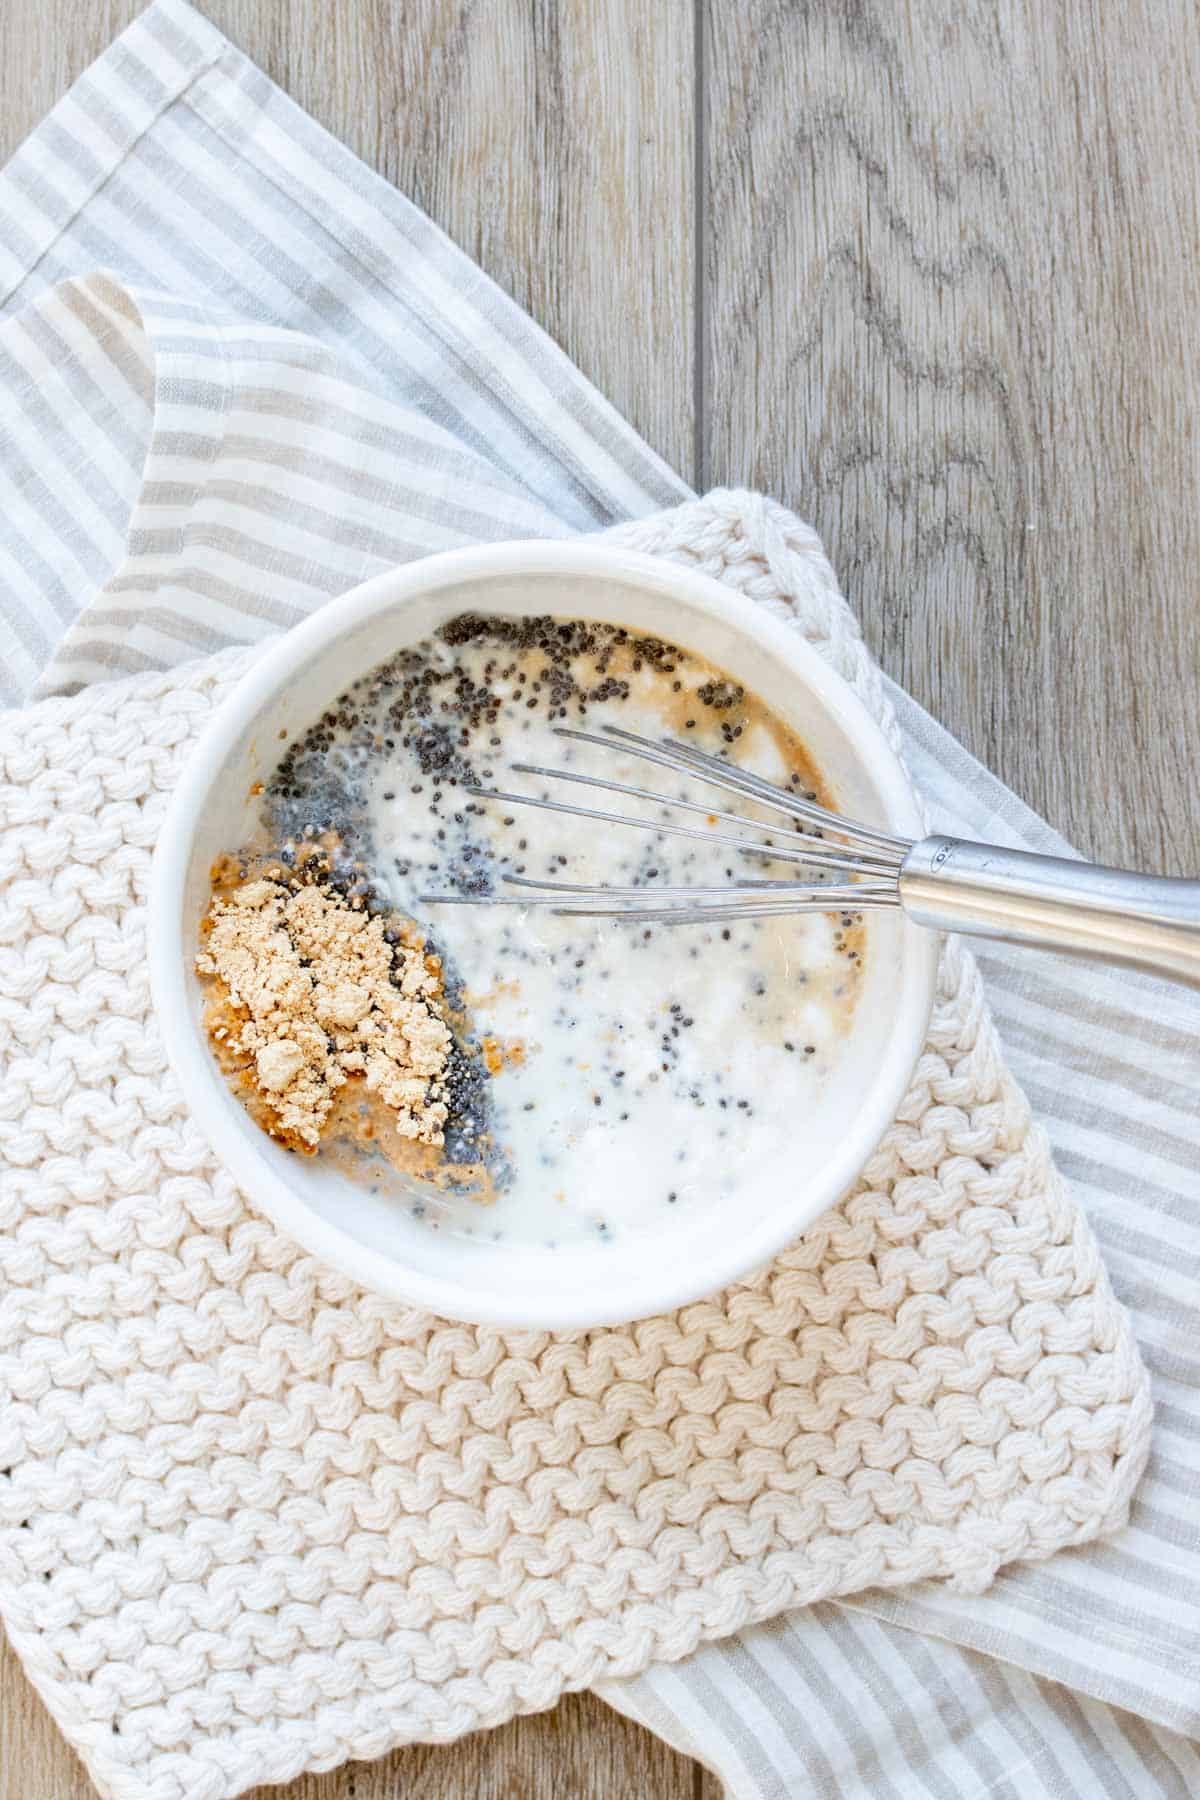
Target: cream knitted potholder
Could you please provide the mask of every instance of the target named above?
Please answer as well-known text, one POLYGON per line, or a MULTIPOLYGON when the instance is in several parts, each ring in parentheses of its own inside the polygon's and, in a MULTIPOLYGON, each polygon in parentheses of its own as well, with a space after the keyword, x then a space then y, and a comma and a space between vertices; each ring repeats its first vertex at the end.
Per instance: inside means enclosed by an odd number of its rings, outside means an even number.
MULTIPOLYGON (((0 1027, 6 1040, 0 1117, 0 1611, 28 1672, 103 1792, 127 1800, 222 1800, 251 1784, 493 1724, 806 1601, 934 1577, 982 1588, 1001 1565, 1109 1533, 1123 1521, 1150 1442, 1146 1378, 1089 1233, 1001 1059, 973 961, 950 942, 928 1042, 902 1110, 849 1198, 760 1275, 711 1299, 627 1328, 553 1335, 452 1325, 362 1293, 250 1211, 180 1105, 149 1006, 143 912, 151 850, 172 784, 195 736, 249 658, 241 650, 177 671, 113 683, 0 720, 5 831, 0 850, 0 1027)), ((786 615, 832 660, 896 739, 881 686, 811 532, 769 503, 725 493, 619 532, 621 540, 689 560, 786 615)))

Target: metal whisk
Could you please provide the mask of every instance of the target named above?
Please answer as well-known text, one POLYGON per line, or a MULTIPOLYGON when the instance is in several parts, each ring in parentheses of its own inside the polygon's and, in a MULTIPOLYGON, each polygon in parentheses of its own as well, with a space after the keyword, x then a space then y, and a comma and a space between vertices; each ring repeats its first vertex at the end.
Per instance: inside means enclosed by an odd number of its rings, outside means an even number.
POLYGON ((607 886, 504 876, 513 894, 423 896, 428 904, 548 906, 557 914, 683 925, 791 915, 900 908, 917 924, 1129 965, 1200 987, 1200 882, 1150 876, 941 835, 911 841, 842 816, 753 773, 673 739, 653 740, 606 725, 598 733, 558 727, 556 736, 634 756, 744 800, 789 822, 781 827, 652 789, 563 769, 514 762, 513 771, 652 802, 671 813, 702 815, 709 824, 698 826, 480 787, 465 790, 476 799, 533 808, 727 848, 738 855, 793 866, 792 879, 736 879, 726 886, 607 886))

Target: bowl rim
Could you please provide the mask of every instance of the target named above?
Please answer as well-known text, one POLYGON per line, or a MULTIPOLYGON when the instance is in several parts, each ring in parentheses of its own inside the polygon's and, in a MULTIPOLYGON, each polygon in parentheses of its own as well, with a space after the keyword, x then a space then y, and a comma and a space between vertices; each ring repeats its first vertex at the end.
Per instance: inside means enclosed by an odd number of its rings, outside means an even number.
POLYGON ((901 764, 855 691, 798 632, 715 579, 686 565, 624 547, 555 540, 519 540, 442 552, 384 572, 329 602, 268 646, 221 704, 187 758, 166 813, 152 859, 148 907, 147 953, 152 997, 168 1060, 190 1111, 206 1140, 251 1204, 302 1247, 377 1294, 456 1320, 514 1328, 579 1329, 649 1317, 711 1294, 768 1262, 845 1194, 883 1135, 909 1086, 923 1044, 936 988, 938 937, 902 917, 905 951, 895 1019, 869 1098, 838 1147, 805 1186, 804 1206, 771 1208, 752 1230, 731 1231, 703 1260, 645 1258, 640 1279, 621 1283, 624 1300, 597 1287, 582 1295, 560 1288, 553 1305, 533 1315, 499 1292, 409 1268, 318 1216, 257 1153, 212 1085, 208 1052, 197 1031, 168 1031, 164 1021, 192 1015, 183 927, 185 883, 194 831, 228 757, 289 676, 318 653, 374 616, 461 582, 525 575, 592 575, 650 589, 707 614, 789 663, 846 732, 883 800, 891 827, 916 839, 925 833, 920 809, 901 764))

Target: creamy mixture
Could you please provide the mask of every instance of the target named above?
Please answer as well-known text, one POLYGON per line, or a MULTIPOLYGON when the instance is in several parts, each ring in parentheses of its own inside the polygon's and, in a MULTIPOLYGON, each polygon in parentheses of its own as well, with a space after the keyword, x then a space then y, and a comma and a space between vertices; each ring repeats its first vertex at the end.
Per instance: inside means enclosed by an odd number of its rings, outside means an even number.
POLYGON ((506 893, 505 874, 626 886, 711 885, 796 874, 782 863, 741 857, 721 846, 474 798, 463 790, 478 785, 703 826, 657 805, 512 772, 514 760, 585 772, 758 818, 762 840, 786 841, 790 827, 716 791, 627 755, 556 737, 558 725, 595 730, 607 722, 652 738, 677 737, 829 804, 802 744, 752 696, 707 663, 670 645, 592 621, 548 619, 510 621, 465 617, 361 679, 288 749, 263 795, 264 849, 290 866, 318 842, 370 886, 373 911, 415 919, 440 964, 461 1067, 473 1073, 454 1087, 445 1124, 445 1159, 480 1171, 479 1182, 439 1185, 396 1170, 353 1133, 335 1154, 437 1230, 551 1245, 586 1236, 597 1241, 706 1206, 735 1206, 780 1158, 803 1159, 804 1121, 816 1107, 852 1016, 867 939, 860 915, 834 914, 679 927, 555 915, 537 906, 432 905, 429 896, 506 893))

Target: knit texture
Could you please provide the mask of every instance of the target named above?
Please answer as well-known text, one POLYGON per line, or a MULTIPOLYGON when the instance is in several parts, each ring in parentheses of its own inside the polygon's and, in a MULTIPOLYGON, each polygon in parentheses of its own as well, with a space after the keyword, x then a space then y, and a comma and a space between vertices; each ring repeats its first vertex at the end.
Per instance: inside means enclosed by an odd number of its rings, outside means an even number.
MULTIPOLYGON (((1039 1558, 1119 1528, 1149 1448, 1147 1380, 1093 1242, 1002 1059, 972 958, 948 942, 929 1037, 901 1111, 849 1197, 768 1268, 716 1297, 627 1328, 551 1334, 454 1325, 363 1293, 256 1216, 202 1142, 170 1077, 148 996, 144 914, 151 852, 172 786, 195 737, 254 653, 236 651, 176 671, 125 680, 0 718, 0 1034, 0 1611, 26 1669, 103 1793, 121 1800, 214 1800, 419 1739, 444 1741, 665 1658, 806 1601, 935 1578, 978 1590, 1013 1559, 1039 1558)), ((895 744, 898 735, 880 683, 813 533, 770 502, 725 492, 607 536, 693 563, 791 621, 852 683, 895 744)))

